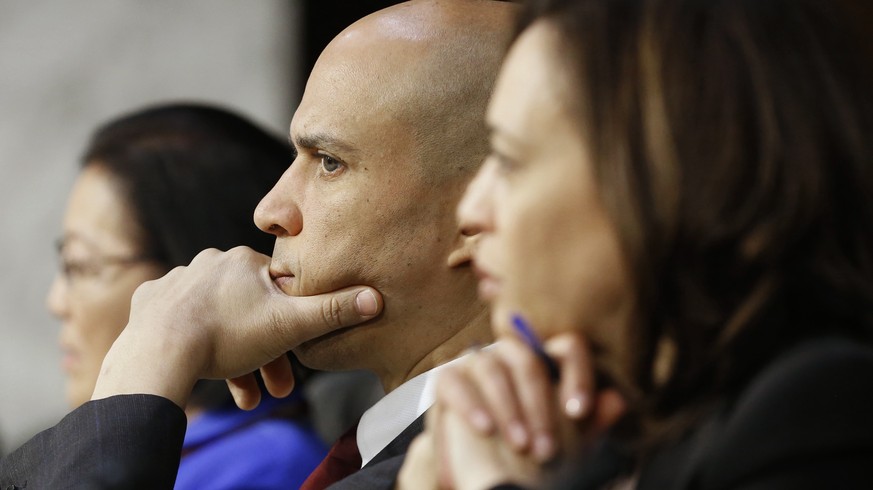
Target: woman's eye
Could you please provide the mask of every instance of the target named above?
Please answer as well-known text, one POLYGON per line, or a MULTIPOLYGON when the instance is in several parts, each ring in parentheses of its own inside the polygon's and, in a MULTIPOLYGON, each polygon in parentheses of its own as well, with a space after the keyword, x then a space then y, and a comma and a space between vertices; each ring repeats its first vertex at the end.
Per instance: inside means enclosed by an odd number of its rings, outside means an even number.
POLYGON ((327 155, 321 155, 321 164, 324 171, 328 173, 333 173, 340 169, 342 164, 337 160, 327 155))
POLYGON ((493 160, 496 164, 499 173, 504 175, 511 174, 518 166, 516 161, 499 152, 492 150, 488 157, 493 160))
POLYGON ((89 267, 89 264, 84 262, 72 261, 62 261, 61 268, 64 275, 68 277, 83 277, 93 275, 95 271, 94 267, 89 267))

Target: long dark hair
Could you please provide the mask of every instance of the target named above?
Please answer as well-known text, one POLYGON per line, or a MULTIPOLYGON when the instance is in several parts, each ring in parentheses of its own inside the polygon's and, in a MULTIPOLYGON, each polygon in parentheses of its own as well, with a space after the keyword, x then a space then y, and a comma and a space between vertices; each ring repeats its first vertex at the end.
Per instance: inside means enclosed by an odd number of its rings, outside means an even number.
POLYGON ((603 203, 617 228, 636 285, 637 309, 628 347, 634 362, 630 377, 651 436, 657 439, 687 427, 708 403, 743 386, 767 361, 801 339, 828 334, 843 335, 869 342, 873 336, 873 82, 869 45, 836 0, 548 0, 531 2, 519 25, 519 32, 534 22, 547 22, 557 34, 559 46, 550 56, 569 73, 568 108, 585 131, 580 137, 588 144, 603 203), (655 375, 656 358, 664 359, 662 345, 673 346, 664 375, 655 375))
MULTIPOLYGON (((204 248, 226 249, 243 245, 265 254, 271 254, 274 237, 260 231, 253 222, 254 210, 260 200, 274 185, 293 160, 294 152, 286 142, 270 134, 243 117, 225 109, 197 104, 172 104, 146 108, 110 121, 95 132, 82 158, 82 167, 97 166, 108 171, 133 215, 139 254, 169 269, 187 264, 204 248)), ((224 405, 231 401, 225 383, 200 381, 190 399, 193 404, 208 407, 224 405)))

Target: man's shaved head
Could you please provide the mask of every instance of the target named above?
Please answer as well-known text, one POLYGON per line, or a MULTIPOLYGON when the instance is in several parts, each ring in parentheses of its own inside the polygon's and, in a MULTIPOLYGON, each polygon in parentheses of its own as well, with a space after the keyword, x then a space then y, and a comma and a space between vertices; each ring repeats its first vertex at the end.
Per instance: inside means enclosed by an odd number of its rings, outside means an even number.
POLYGON ((430 178, 449 175, 466 174, 478 167, 487 150, 487 133, 484 121, 484 113, 499 66, 509 41, 516 5, 490 0, 414 0, 390 7, 365 17, 343 31, 328 45, 313 72, 323 69, 336 70, 336 76, 347 76, 350 83, 359 83, 362 92, 373 98, 372 103, 404 125, 419 149, 418 154, 430 178), (342 59, 338 66, 328 66, 342 59))
POLYGON ((278 236, 271 266, 275 275, 294 275, 283 287, 287 294, 310 295, 356 284, 369 284, 383 293, 384 312, 372 322, 319 337, 294 350, 307 366, 324 369, 369 369, 378 373, 387 391, 415 375, 453 358, 470 345, 491 341, 487 310, 476 296, 477 282, 468 266, 471 241, 459 232, 454 212, 463 191, 486 152, 485 107, 512 29, 513 5, 489 0, 420 0, 394 6, 371 15, 350 26, 331 42, 317 61, 291 125, 291 138, 298 151, 298 158, 259 207, 255 217, 259 227, 278 236))

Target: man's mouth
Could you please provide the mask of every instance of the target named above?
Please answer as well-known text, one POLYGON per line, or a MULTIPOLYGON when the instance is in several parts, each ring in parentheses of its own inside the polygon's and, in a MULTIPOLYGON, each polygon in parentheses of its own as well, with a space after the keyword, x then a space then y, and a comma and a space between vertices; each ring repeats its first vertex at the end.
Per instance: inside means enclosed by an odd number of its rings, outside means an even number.
POLYGON ((295 279, 295 275, 290 272, 281 272, 270 270, 270 276, 273 281, 281 290, 287 294, 290 294, 291 287, 295 279))

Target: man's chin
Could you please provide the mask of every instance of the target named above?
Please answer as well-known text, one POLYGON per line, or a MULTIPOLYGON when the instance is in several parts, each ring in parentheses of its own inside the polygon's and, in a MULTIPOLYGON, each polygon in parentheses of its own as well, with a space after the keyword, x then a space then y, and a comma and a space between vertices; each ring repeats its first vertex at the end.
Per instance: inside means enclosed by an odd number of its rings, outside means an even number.
POLYGON ((357 360, 362 346, 349 337, 354 337, 353 332, 356 327, 352 326, 333 331, 308 341, 293 349, 293 353, 302 364, 308 368, 327 371, 334 371, 360 369, 357 360))

